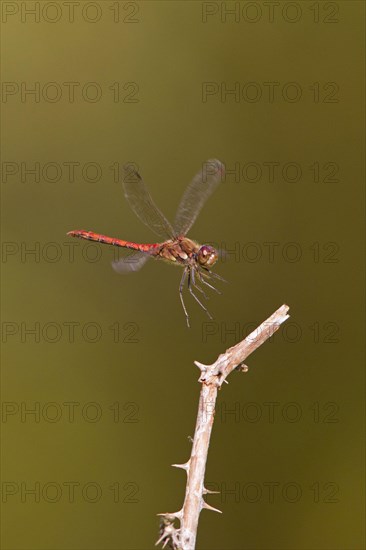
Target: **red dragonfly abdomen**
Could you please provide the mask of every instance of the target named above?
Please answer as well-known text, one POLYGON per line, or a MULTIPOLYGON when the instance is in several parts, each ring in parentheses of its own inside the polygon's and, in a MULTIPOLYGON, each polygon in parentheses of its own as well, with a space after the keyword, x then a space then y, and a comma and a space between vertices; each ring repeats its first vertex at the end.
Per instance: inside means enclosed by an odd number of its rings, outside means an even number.
POLYGON ((110 237, 89 231, 78 230, 67 232, 69 236, 81 238, 101 243, 130 249, 137 250, 144 252, 151 252, 160 246, 158 243, 146 244, 142 244, 123 240, 116 238, 110 237))

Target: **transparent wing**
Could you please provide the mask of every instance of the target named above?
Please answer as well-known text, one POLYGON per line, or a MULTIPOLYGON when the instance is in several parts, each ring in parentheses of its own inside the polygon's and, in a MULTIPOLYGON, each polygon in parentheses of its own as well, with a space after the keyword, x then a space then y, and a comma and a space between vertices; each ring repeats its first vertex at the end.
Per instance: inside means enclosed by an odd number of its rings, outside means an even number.
POLYGON ((113 268, 116 272, 123 274, 131 273, 140 270, 150 257, 148 253, 137 251, 125 257, 115 261, 111 263, 113 268))
POLYGON ((167 237, 172 238, 174 235, 171 225, 155 204, 142 178, 132 165, 126 165, 124 168, 124 177, 123 184, 125 196, 132 209, 141 221, 150 228, 158 235, 166 239, 167 237))
POLYGON ((175 235, 186 235, 193 224, 206 201, 213 192, 224 176, 224 165, 218 160, 213 159, 205 162, 200 170, 193 179, 187 188, 180 202, 176 216, 174 225, 175 235))

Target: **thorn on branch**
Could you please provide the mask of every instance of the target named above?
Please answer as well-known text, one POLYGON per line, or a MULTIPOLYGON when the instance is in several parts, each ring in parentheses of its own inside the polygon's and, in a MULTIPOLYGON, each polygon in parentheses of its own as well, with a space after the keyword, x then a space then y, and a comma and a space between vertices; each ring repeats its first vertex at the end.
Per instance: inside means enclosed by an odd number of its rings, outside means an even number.
POLYGON ((179 537, 180 529, 178 529, 174 526, 175 516, 172 514, 164 514, 160 521, 159 530, 160 537, 155 544, 156 546, 163 542, 163 549, 167 546, 172 550, 178 550, 179 546, 179 537))
POLYGON ((190 460, 189 459, 186 463, 182 464, 172 464, 172 467, 174 467, 182 469, 188 471, 190 462, 190 460))
POLYGON ((205 365, 201 363, 198 361, 194 361, 194 364, 200 369, 202 373, 206 372, 207 370, 211 365, 205 365))
POLYGON ((203 494, 220 494, 220 491, 214 491, 204 488, 203 489, 203 494))
POLYGON ((180 520, 181 520, 182 516, 182 510, 179 510, 181 511, 170 513, 160 513, 156 515, 161 516, 167 518, 170 522, 175 520, 173 519, 176 518, 180 520))
POLYGON ((208 504, 202 499, 202 508, 217 512, 221 514, 222 512, 222 511, 216 508, 215 508, 208 504))

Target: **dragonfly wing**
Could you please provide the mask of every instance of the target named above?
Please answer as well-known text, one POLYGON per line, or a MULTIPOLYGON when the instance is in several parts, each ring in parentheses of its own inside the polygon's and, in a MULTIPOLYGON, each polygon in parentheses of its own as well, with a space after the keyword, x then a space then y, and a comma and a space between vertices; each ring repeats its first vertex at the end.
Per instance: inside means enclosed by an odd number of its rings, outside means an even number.
POLYGON ((131 273, 140 270, 150 257, 148 253, 138 251, 118 260, 112 262, 112 266, 115 271, 122 274, 131 273))
POLYGON ((213 192, 224 176, 224 166, 220 161, 213 159, 204 163, 201 170, 196 175, 185 191, 179 205, 175 220, 174 227, 176 235, 186 235, 193 224, 206 201, 213 192))
POLYGON ((158 235, 165 238, 167 237, 172 238, 174 233, 171 225, 160 210, 155 204, 143 180, 137 171, 130 165, 124 166, 124 179, 123 183, 125 196, 132 209, 141 221, 150 228, 158 235))

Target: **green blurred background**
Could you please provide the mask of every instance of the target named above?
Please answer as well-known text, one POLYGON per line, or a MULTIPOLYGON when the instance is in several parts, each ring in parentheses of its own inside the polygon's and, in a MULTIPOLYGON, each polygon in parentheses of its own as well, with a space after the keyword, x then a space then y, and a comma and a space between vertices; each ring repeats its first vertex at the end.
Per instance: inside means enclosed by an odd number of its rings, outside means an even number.
POLYGON ((185 474, 169 466, 188 459, 199 394, 198 371, 192 361, 210 362, 286 302, 291 308, 287 326, 248 359, 249 374, 234 374, 220 393, 207 467, 206 484, 222 492, 206 499, 224 515, 202 511, 196 547, 203 549, 364 549, 363 480, 364 359, 361 343, 364 336, 363 205, 364 201, 363 82, 364 3, 360 2, 93 2, 60 2, 2 2, 3 121, 2 180, 3 293, 2 298, 2 546, 8 550, 147 550, 158 539, 158 512, 179 510, 184 498, 185 474), (119 276, 110 267, 114 250, 65 237, 68 230, 86 229, 141 242, 153 242, 156 238, 134 215, 122 195, 120 167, 126 162, 137 163, 157 203, 171 220, 187 183, 208 158, 218 158, 237 175, 229 174, 205 207, 189 236, 201 242, 213 242, 230 252, 215 270, 230 282, 208 304, 216 320, 210 323, 190 297, 186 298, 193 326, 187 330, 178 295, 180 272, 162 263, 150 262, 139 274, 119 276), (38 96, 24 93, 34 87, 38 96), (238 95, 224 93, 235 88, 238 95))

